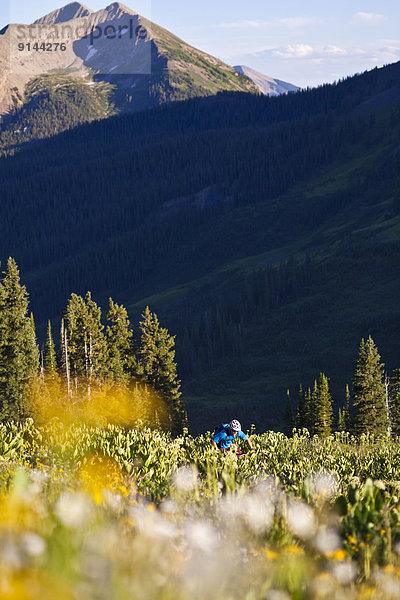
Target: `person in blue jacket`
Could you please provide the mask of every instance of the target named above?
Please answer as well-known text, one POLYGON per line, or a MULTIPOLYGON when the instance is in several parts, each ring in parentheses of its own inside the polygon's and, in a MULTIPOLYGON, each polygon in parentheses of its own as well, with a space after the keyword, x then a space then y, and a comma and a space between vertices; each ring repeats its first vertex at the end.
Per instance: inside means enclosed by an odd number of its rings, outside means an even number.
MULTIPOLYGON (((213 436, 212 443, 216 450, 226 450, 231 447, 232 443, 236 440, 237 441, 240 439, 247 442, 250 449, 253 450, 253 447, 249 438, 245 435, 241 429, 241 425, 238 420, 234 419, 230 423, 220 426, 216 431, 213 436)), ((236 447, 237 451, 239 449, 236 447)))

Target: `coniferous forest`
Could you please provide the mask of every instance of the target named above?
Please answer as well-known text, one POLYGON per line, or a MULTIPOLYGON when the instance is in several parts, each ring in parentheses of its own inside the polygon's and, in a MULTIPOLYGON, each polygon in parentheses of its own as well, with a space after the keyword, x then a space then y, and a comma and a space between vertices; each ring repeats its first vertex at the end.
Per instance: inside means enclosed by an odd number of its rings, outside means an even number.
MULTIPOLYGON (((79 419, 79 410, 84 410, 87 420, 87 406, 92 406, 90 425, 102 425, 105 417, 107 423, 122 423, 125 427, 141 425, 168 430, 175 434, 182 433, 188 422, 175 360, 175 339, 160 324, 157 316, 147 306, 138 327, 141 338, 136 339, 125 308, 110 298, 104 327, 101 310, 88 291, 84 297, 72 293, 61 319, 58 349, 54 341, 51 322, 47 326, 46 342, 40 347, 37 341, 34 314, 29 313, 27 289, 21 284, 17 264, 10 257, 0 284, 0 369, 1 419, 5 422, 11 420, 22 421, 31 416, 38 423, 70 414, 71 419, 79 419)), ((335 415, 329 378, 321 371, 312 388, 304 389, 301 383, 295 400, 287 389, 284 418, 286 435, 290 436, 295 428, 320 437, 327 437, 335 431, 355 434, 397 435, 400 428, 400 368, 395 369, 389 378, 373 339, 361 340, 350 392, 348 384, 342 404, 335 415)))
MULTIPOLYGON (((32 112, 32 127, 18 143, 4 123, 3 156, 0 160, 0 216, 3 226, 0 249, 3 266, 10 254, 17 261, 30 294, 38 341, 43 346, 50 318, 58 347, 66 299, 75 294, 84 304, 88 288, 106 315, 110 295, 123 304, 132 322, 138 322, 148 305, 176 338, 176 358, 190 420, 195 429, 201 429, 202 414, 211 407, 213 421, 224 420, 227 411, 243 415, 260 427, 284 428, 287 388, 294 398, 300 381, 304 387, 305 403, 327 386, 322 377, 312 384, 318 372, 330 373, 335 413, 344 406, 346 385, 352 381, 355 347, 371 334, 385 358, 388 373, 398 366, 398 280, 400 202, 400 136, 399 67, 398 63, 329 85, 276 98, 230 93, 176 103, 137 114, 116 116, 86 124, 41 141, 51 134, 55 99, 45 103, 39 122, 32 112)), ((87 357, 81 354, 76 367, 81 377, 87 357)), ((324 422, 312 426, 329 427, 333 417, 327 415, 324 422)), ((114 372, 128 368, 114 365, 114 372)))
MULTIPOLYGON (((28 297, 25 286, 21 285, 18 267, 10 257, 0 285, 0 373, 1 419, 22 421, 31 416, 38 421, 60 416, 66 411, 71 410, 71 418, 77 419, 77 411, 88 401, 99 409, 98 397, 101 391, 107 404, 107 422, 122 423, 126 426, 142 425, 170 430, 176 434, 181 432, 187 421, 174 359, 174 339, 160 324, 156 315, 146 308, 139 325, 140 339, 136 343, 125 308, 110 299, 106 327, 102 324, 101 311, 89 292, 83 297, 72 293, 61 321, 58 351, 53 337, 51 322, 48 322, 46 342, 41 350, 37 343, 33 313, 28 314, 28 297), (118 396, 122 394, 124 398, 122 415, 118 396), (111 401, 116 396, 117 402, 111 401)), ((92 425, 103 425, 104 407, 93 418, 92 425)))

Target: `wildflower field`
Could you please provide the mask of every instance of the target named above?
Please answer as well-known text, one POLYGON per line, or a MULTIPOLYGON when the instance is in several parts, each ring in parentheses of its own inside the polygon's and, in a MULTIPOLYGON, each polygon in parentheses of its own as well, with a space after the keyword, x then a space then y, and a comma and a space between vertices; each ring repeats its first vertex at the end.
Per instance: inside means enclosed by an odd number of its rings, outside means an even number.
POLYGON ((0 597, 4 600, 177 600, 215 598, 254 600, 400 598, 400 441, 364 436, 357 440, 341 433, 321 440, 299 431, 291 439, 277 432, 250 436, 255 449, 239 458, 232 452, 223 453, 212 450, 209 433, 195 438, 186 434, 176 438, 148 429, 127 431, 114 425, 103 428, 53 423, 38 428, 29 419, 24 425, 8 424, 0 425, 0 597))

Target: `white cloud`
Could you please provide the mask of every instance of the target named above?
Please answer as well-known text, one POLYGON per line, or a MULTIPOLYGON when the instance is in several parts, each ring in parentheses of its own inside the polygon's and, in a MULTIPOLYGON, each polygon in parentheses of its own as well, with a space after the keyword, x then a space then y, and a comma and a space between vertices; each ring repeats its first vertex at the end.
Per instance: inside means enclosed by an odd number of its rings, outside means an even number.
POLYGON ((248 55, 258 59, 268 58, 282 61, 290 61, 324 63, 335 63, 352 61, 357 58, 362 58, 366 61, 378 62, 384 64, 398 61, 400 58, 400 43, 395 43, 389 44, 367 44, 363 47, 340 47, 335 45, 315 46, 306 43, 292 44, 286 46, 272 47, 264 47, 248 55))
POLYGON ((297 58, 304 58, 313 54, 314 52, 314 48, 307 44, 293 44, 285 47, 277 48, 272 50, 272 54, 277 57, 286 59, 297 58))
POLYGON ((360 22, 362 22, 370 24, 374 24, 386 19, 385 15, 376 13, 368 12, 359 12, 354 15, 354 19, 360 22))
POLYGON ((292 44, 287 46, 263 50, 256 54, 268 53, 275 57, 282 59, 311 59, 315 61, 320 61, 326 58, 342 57, 348 55, 348 50, 335 45, 329 45, 322 47, 314 47, 308 44, 301 43, 303 44, 292 44))
POLYGON ((327 45, 323 50, 324 53, 328 55, 337 56, 343 56, 347 54, 347 50, 343 48, 333 45, 327 45))

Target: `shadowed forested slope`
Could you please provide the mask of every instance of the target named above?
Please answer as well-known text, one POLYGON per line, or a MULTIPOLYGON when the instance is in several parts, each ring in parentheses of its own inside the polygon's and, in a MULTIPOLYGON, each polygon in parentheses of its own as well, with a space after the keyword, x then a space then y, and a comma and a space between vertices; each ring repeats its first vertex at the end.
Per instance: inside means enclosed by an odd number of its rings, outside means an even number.
POLYGON ((331 376, 336 402, 341 403, 361 336, 371 333, 389 364, 398 365, 399 282, 397 274, 400 255, 400 108, 399 63, 334 84, 277 99, 228 93, 92 123, 27 147, 12 157, 0 159, 1 259, 14 255, 28 287, 37 322, 59 315, 69 293, 90 290, 102 302, 110 295, 129 305, 133 317, 148 303, 177 336, 178 356, 192 423, 196 424, 207 403, 215 419, 226 418, 225 406, 264 427, 280 425, 286 386, 310 385, 320 369, 331 376))

